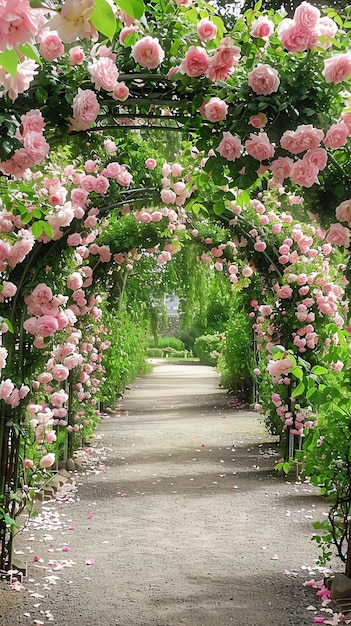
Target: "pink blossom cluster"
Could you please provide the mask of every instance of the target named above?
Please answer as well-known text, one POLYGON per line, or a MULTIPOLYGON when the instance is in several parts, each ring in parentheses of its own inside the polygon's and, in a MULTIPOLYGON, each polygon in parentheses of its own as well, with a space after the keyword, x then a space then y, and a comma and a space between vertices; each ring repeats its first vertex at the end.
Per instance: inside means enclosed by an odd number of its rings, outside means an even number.
MULTIPOLYGON (((35 239, 31 232, 27 229, 21 228, 14 234, 15 242, 12 244, 3 237, 0 241, 0 271, 5 271, 8 266, 12 268, 23 262, 32 249, 35 243, 35 239)), ((11 291, 11 287, 7 288, 11 291)), ((13 236, 11 240, 13 241, 13 236)))
POLYGON ((33 316, 24 321, 23 328, 29 333, 35 336, 34 346, 41 349, 46 347, 45 339, 54 335, 56 331, 63 330, 68 324, 74 324, 75 318, 71 310, 67 308, 62 312, 62 306, 67 303, 67 297, 60 294, 54 296, 50 287, 44 283, 40 283, 35 288, 31 294, 25 297, 25 301, 28 313, 33 316))
POLYGON ((293 396, 291 399, 291 404, 290 408, 283 400, 280 394, 274 391, 271 395, 271 399, 276 409, 277 415, 283 423, 283 432, 288 430, 291 435, 295 435, 300 437, 304 437, 304 428, 312 428, 316 423, 316 416, 314 415, 309 407, 297 409, 293 407, 293 396))
MULTIPOLYGON (((181 208, 185 203, 190 196, 193 189, 187 184, 189 181, 188 176, 183 174, 183 168, 180 164, 176 162, 171 165, 167 162, 162 165, 162 177, 161 181, 162 189, 160 194, 162 202, 166 204, 174 204, 181 208)), ((171 221, 176 221, 177 219, 174 213, 168 213, 167 215, 171 221), (171 219, 170 216, 174 216, 171 219)))
POLYGON ((16 133, 16 137, 23 146, 16 150, 12 157, 6 161, 0 162, 0 170, 3 174, 12 176, 16 178, 22 177, 28 169, 32 168, 42 163, 49 151, 50 147, 46 141, 43 134, 45 123, 40 110, 31 110, 21 117, 21 124, 16 133))
POLYGON ((328 48, 332 43, 327 40, 333 38, 337 31, 337 27, 335 23, 332 19, 325 17, 320 17, 320 10, 304 0, 296 9, 292 19, 288 18, 283 19, 279 25, 277 30, 278 36, 283 45, 288 51, 295 52, 302 52, 308 49, 312 49, 321 45, 320 37, 327 38, 323 45, 328 48))
POLYGON ((12 380, 8 378, 1 381, 0 386, 0 400, 2 400, 9 406, 13 409, 19 406, 21 401, 28 395, 29 391, 29 386, 22 384, 20 388, 17 388, 12 380))
MULTIPOLYGON (((205 76, 215 83, 228 80, 238 63, 241 55, 239 49, 229 36, 221 40, 219 47, 214 50, 214 52, 209 55, 204 47, 196 46, 191 46, 186 53, 183 60, 180 65, 175 70, 192 78, 205 76)), ((202 23, 200 22, 198 28, 202 30, 202 23)), ((208 20, 206 23, 208 29, 208 20)))

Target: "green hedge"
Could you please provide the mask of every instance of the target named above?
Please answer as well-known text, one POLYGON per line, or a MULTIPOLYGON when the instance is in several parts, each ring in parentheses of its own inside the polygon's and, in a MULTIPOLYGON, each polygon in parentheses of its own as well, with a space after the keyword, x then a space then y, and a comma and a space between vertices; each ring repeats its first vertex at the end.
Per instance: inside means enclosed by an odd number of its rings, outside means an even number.
POLYGON ((163 350, 159 348, 148 348, 147 351, 147 357, 152 358, 163 358, 164 354, 163 355, 163 350))
POLYGON ((223 335, 219 334, 215 334, 211 335, 205 335, 198 337, 195 341, 193 351, 194 356, 198 357, 202 364, 215 366, 216 365, 222 349, 223 341, 223 335))

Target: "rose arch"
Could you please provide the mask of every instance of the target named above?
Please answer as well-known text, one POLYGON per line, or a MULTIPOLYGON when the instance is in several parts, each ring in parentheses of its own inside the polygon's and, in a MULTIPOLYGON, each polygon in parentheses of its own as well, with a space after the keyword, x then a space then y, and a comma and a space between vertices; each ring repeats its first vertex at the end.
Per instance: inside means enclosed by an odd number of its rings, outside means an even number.
MULTIPOLYGON (((303 456, 307 475, 334 498, 328 522, 341 559, 346 560, 345 548, 349 535, 347 521, 350 511, 350 402, 349 393, 348 292, 351 209, 349 160, 351 125, 349 29, 351 16, 317 8, 303 1, 288 19, 283 12, 261 11, 261 1, 230 25, 230 29, 208 4, 193 0, 156 1, 146 7, 141 0, 110 2, 106 0, 66 0, 62 5, 28 0, 0 1, 0 160, 1 184, 0 239, 2 341, 1 346, 0 499, 1 570, 11 565, 11 540, 17 516, 61 458, 68 455, 96 425, 108 385, 104 353, 111 354, 111 309, 121 302, 127 282, 142 262, 154 275, 191 245, 196 247, 196 258, 224 277, 247 314, 258 347, 250 366, 268 426, 280 435, 285 446, 282 467, 288 473, 291 464, 303 456)), ((320 538, 325 558, 329 541, 320 538)))

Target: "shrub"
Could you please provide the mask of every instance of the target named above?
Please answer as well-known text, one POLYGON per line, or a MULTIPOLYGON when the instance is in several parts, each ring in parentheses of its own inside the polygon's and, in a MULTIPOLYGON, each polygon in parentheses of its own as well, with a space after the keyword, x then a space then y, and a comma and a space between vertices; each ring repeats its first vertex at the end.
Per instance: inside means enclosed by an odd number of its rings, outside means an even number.
POLYGON ((179 338, 172 336, 160 336, 158 339, 158 347, 161 348, 171 348, 174 350, 183 351, 184 349, 184 344, 179 338))
POLYGON ((175 350, 172 348, 166 348, 164 349, 163 350, 163 354, 167 359, 167 355, 169 357, 176 358, 180 358, 182 359, 186 357, 187 353, 187 351, 185 350, 175 350))
POLYGON ((197 356, 202 364, 216 366, 222 348, 224 336, 219 334, 215 334, 213 335, 205 335, 198 337, 195 341, 193 350, 194 356, 197 356))
POLYGON ((164 352, 162 349, 158 348, 148 348, 147 351, 147 357, 152 358, 163 358, 164 354, 164 352))
POLYGON ((144 324, 135 320, 125 311, 112 312, 104 309, 104 319, 110 330, 110 336, 111 346, 104 353, 103 365, 106 371, 106 379, 101 388, 103 406, 112 406, 119 394, 123 393, 125 386, 137 376, 145 372, 148 367, 145 360, 146 354, 144 324))
POLYGON ((218 364, 218 368, 221 374, 221 385, 234 393, 243 395, 247 400, 251 400, 253 382, 251 372, 253 368, 253 358, 252 331, 249 320, 246 315, 238 315, 228 323, 227 327, 226 336, 222 351, 221 357, 218 364))

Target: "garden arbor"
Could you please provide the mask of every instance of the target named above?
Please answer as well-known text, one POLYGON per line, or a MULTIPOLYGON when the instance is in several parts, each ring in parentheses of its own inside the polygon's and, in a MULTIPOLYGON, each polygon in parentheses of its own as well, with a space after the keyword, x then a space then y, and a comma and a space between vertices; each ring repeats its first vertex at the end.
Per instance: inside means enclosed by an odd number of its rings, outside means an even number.
POLYGON ((142 256, 161 267, 192 241, 198 246, 198 259, 224 273, 245 304, 260 346, 260 363, 252 363, 252 373, 260 384, 262 401, 270 426, 288 434, 292 448, 307 435, 310 457, 319 467, 313 478, 339 497, 330 521, 342 557, 350 499, 347 487, 349 455, 347 432, 350 417, 347 376, 338 363, 347 362, 348 262, 351 214, 349 153, 351 129, 349 32, 351 15, 340 16, 332 9, 324 12, 304 1, 289 19, 272 10, 261 12, 261 1, 239 18, 228 32, 225 22, 203 2, 156 0, 145 7, 141 0, 116 2, 116 7, 105 0, 66 0, 62 6, 21 0, 0 3, 0 170, 3 176, 0 233, 2 344, 0 349, 1 381, 0 473, 2 569, 8 562, 7 538, 18 511, 33 494, 51 466, 93 429, 106 380, 102 354, 111 347, 105 301, 120 299, 127 277, 135 271, 142 256), (332 376, 341 375, 342 401, 336 397, 324 363, 331 364, 332 376), (180 147, 173 161, 162 136, 180 147), (346 472, 326 473, 339 462, 346 472))

